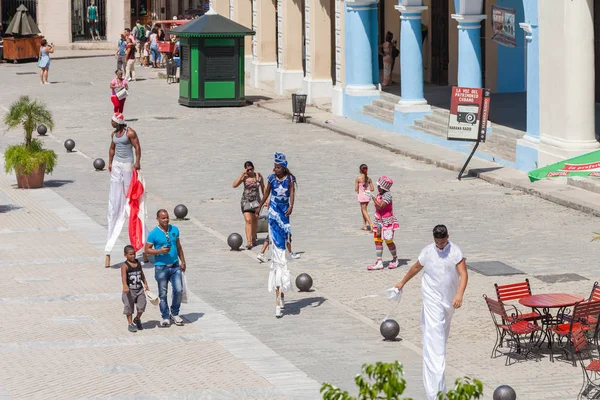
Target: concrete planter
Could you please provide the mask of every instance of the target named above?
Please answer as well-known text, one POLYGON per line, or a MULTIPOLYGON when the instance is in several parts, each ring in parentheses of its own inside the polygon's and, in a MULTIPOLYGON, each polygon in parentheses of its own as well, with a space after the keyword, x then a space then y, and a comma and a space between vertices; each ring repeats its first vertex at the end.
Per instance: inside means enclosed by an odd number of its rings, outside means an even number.
POLYGON ((18 188, 29 189, 41 188, 43 187, 45 172, 45 164, 41 164, 37 169, 28 174, 23 174, 16 170, 16 176, 17 180, 18 188))

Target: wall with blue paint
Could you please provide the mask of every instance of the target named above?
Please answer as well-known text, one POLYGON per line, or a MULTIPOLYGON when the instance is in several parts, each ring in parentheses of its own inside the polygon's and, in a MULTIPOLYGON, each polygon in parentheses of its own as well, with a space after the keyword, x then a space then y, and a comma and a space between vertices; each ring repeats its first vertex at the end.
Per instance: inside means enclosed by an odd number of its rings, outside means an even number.
MULTIPOLYGON (((526 72, 525 67, 526 52, 525 37, 524 31, 519 27, 519 23, 524 21, 524 17, 523 0, 497 0, 496 5, 502 7, 516 9, 516 48, 509 47, 493 42, 497 49, 497 86, 496 93, 507 93, 522 92, 526 91, 525 82, 525 76, 526 72)), ((491 14, 488 18, 486 29, 491 35, 492 31, 492 17, 491 14)))

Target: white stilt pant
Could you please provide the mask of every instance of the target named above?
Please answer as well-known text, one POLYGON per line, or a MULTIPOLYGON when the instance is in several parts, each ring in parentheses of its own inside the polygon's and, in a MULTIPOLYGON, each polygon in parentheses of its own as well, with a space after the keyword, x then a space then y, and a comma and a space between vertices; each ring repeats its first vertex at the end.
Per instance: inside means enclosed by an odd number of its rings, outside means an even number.
POLYGON ((110 254, 122 230, 126 217, 126 212, 125 208, 127 201, 126 197, 132 176, 133 168, 133 163, 124 163, 113 160, 110 182, 109 202, 107 214, 108 224, 107 243, 105 249, 105 254, 110 254))

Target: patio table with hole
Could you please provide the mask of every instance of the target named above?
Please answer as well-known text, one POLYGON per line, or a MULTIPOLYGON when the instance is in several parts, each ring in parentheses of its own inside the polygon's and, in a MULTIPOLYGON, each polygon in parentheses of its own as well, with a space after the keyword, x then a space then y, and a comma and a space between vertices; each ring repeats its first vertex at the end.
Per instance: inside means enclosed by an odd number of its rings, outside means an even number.
POLYGON ((564 322, 562 317, 565 313, 567 307, 575 306, 573 305, 584 300, 582 296, 563 293, 550 293, 546 294, 539 294, 526 296, 519 299, 519 303, 527 307, 531 308, 544 317, 542 320, 542 327, 544 334, 548 340, 548 348, 552 348, 552 336, 548 328, 555 326, 564 322), (550 310, 555 308, 557 312, 553 315, 550 310))

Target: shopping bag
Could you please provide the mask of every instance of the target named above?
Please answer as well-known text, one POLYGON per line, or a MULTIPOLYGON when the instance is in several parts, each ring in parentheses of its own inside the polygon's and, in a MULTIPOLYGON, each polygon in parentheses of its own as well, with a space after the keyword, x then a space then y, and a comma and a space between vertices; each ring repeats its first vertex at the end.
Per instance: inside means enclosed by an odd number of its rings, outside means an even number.
POLYGON ((262 215, 260 216, 259 216, 257 224, 257 233, 268 233, 268 216, 266 215, 262 215))
POLYGON ((182 272, 182 303, 188 303, 188 295, 189 297, 187 282, 185 275, 186 274, 182 272))
POLYGON ((158 305, 160 301, 159 297, 153 293, 149 290, 148 289, 145 293, 148 300, 154 305, 158 305))

